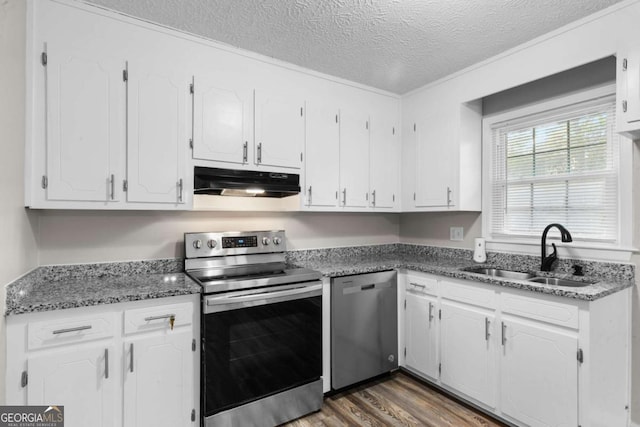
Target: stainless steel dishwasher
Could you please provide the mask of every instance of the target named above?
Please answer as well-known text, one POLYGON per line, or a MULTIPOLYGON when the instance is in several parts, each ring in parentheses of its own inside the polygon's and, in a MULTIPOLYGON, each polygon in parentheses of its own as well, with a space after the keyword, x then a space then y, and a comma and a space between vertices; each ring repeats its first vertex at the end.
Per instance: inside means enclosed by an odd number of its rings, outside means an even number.
POLYGON ((397 355, 398 344, 397 329, 397 274, 394 270, 383 272, 348 276, 332 279, 331 288, 331 386, 336 390, 398 368, 397 355))

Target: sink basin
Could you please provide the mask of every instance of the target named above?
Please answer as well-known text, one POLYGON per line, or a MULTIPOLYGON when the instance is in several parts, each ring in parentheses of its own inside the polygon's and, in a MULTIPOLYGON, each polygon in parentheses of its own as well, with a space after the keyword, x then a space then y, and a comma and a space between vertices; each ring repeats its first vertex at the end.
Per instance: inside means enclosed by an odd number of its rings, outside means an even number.
POLYGON ((574 287, 583 287, 588 286, 593 284, 595 282, 589 282, 577 281, 568 279, 564 279, 544 277, 535 277, 528 280, 528 281, 536 283, 559 286, 574 287))
POLYGON ((534 275, 529 273, 507 270, 492 268, 487 268, 476 267, 465 270, 465 271, 473 273, 482 274, 490 276, 503 278, 507 279, 522 280, 526 280, 530 279, 534 277, 534 275))

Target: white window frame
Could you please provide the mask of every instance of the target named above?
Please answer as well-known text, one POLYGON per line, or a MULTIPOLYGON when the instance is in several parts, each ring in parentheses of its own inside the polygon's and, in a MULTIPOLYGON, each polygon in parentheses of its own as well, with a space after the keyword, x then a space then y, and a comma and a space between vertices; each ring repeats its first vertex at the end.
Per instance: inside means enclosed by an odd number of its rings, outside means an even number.
MULTIPOLYGON (((483 117, 483 163, 482 183, 482 234, 487 243, 486 248, 491 251, 533 255, 540 255, 540 238, 513 238, 507 237, 493 238, 491 226, 492 210, 492 172, 493 128, 498 124, 567 107, 572 105, 615 96, 616 90, 615 84, 609 84, 566 95, 561 96, 492 115, 483 117)), ((630 262, 632 253, 637 250, 633 247, 633 223, 632 219, 633 203, 632 197, 633 147, 629 139, 619 135, 618 216, 619 227, 617 240, 615 244, 587 242, 562 243, 548 238, 548 246, 553 241, 557 246, 559 257, 566 258, 621 262, 630 262)))

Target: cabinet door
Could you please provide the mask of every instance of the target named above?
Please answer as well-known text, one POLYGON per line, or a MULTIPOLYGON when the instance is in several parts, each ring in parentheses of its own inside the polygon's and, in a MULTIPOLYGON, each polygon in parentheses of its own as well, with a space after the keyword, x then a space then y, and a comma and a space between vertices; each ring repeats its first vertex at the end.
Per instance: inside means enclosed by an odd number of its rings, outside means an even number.
POLYGON ((442 383, 487 406, 494 408, 496 400, 496 359, 494 339, 490 338, 494 321, 494 315, 490 312, 459 304, 443 301, 441 319, 441 379, 442 383))
POLYGON ((406 350, 405 363, 407 366, 436 380, 438 377, 438 364, 437 357, 438 353, 437 344, 437 314, 436 299, 425 295, 418 295, 407 291, 406 296, 405 323, 405 346, 406 350))
POLYGON ((192 334, 190 328, 177 328, 162 334, 145 334, 125 341, 124 356, 124 427, 169 427, 192 426, 191 413, 195 409, 194 394, 194 354, 192 350, 192 334))
POLYGON ((253 89, 247 87, 241 83, 222 78, 213 79, 197 75, 194 80, 194 114, 193 157, 199 159, 226 162, 234 164, 245 164, 249 162, 250 148, 253 144, 253 89))
POLYGON ((299 169, 302 163, 302 149, 304 145, 305 132, 304 101, 286 93, 275 93, 265 90, 256 90, 255 95, 255 164, 260 165, 299 169))
POLYGON ((117 409, 120 385, 118 372, 113 369, 116 357, 113 346, 97 346, 89 348, 72 347, 58 352, 49 352, 28 358, 28 368, 27 405, 63 405, 65 414, 65 427, 105 426, 117 426, 121 423, 114 415, 117 409))
POLYGON ((398 191, 398 183, 400 155, 400 148, 399 139, 396 132, 396 125, 394 121, 386 119, 380 116, 372 119, 370 126, 371 131, 370 152, 370 191, 371 189, 370 205, 375 208, 393 208, 397 206, 396 201, 396 195, 398 191))
POLYGON ((620 101, 618 114, 620 118, 620 126, 624 131, 636 130, 640 129, 640 111, 640 51, 629 51, 617 55, 617 69, 618 97, 620 101))
POLYGON ((131 202, 144 202, 180 204, 185 203, 187 192, 185 187, 186 177, 186 154, 189 138, 187 133, 188 113, 189 86, 192 78, 172 72, 170 67, 141 61, 129 62, 128 99, 128 163, 127 167, 128 187, 127 200, 131 202))
POLYGON ((339 145, 340 132, 338 120, 340 111, 336 108, 318 103, 309 103, 307 107, 305 175, 306 179, 306 206, 321 206, 334 207, 338 205, 339 178, 339 158, 340 154, 339 145))
POLYGON ((452 150, 453 136, 449 133, 454 127, 448 122, 449 118, 444 112, 433 112, 427 120, 415 124, 414 136, 416 140, 417 155, 416 160, 416 196, 415 203, 416 207, 452 207, 452 177, 457 167, 452 160, 452 150))
POLYGON ((340 199, 341 205, 347 207, 368 207, 369 175, 369 117, 365 114, 360 112, 341 109, 340 114, 340 199))
POLYGON ((46 69, 47 153, 47 200, 87 201, 118 201, 120 194, 116 181, 122 182, 123 177, 120 168, 123 163, 121 157, 125 144, 125 87, 122 77, 124 62, 110 60, 103 50, 59 45, 53 42, 48 44, 48 61, 46 69))
POLYGON ((577 401, 578 379, 578 364, 576 357, 578 345, 576 336, 545 325, 513 320, 502 322, 505 336, 501 358, 501 412, 513 419, 531 426, 557 427, 578 425, 578 405, 577 401))

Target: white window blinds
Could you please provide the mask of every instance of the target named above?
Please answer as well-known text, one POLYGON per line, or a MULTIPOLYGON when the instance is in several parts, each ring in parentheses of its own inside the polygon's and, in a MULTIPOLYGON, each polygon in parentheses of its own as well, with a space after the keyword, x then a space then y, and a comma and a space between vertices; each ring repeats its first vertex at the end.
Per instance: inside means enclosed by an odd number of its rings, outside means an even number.
POLYGON ((491 225, 493 237, 539 237, 546 225, 557 222, 566 226, 575 240, 616 243, 618 238, 618 138, 615 132, 615 100, 609 99, 605 102, 576 104, 570 107, 495 125, 492 129, 493 138, 492 203, 491 225))

